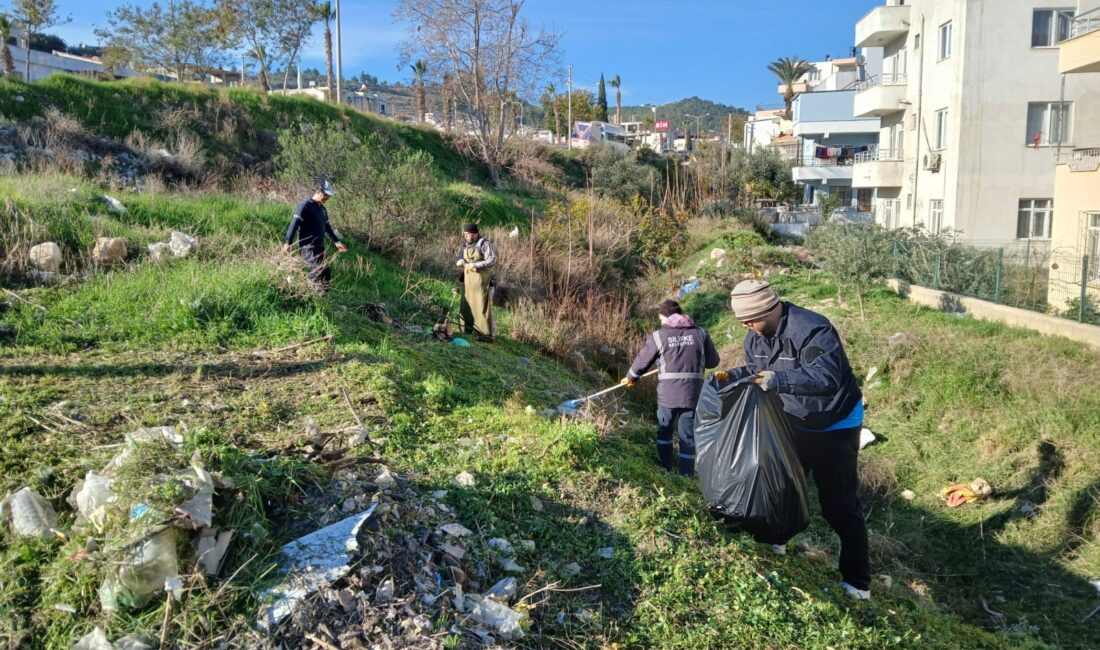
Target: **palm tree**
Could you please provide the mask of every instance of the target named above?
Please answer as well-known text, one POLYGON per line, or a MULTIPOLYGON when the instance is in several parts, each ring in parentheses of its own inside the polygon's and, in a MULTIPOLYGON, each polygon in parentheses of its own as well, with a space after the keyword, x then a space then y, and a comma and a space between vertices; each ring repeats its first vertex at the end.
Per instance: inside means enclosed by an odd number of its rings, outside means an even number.
POLYGON ((317 4, 318 17, 324 24, 324 39, 326 63, 326 82, 327 96, 331 102, 333 98, 333 51, 332 42, 331 23, 335 17, 335 12, 331 2, 327 1, 317 4))
POLYGON ((556 139, 561 134, 560 122, 560 115, 557 97, 557 91, 554 82, 549 82, 544 92, 549 96, 554 118, 554 134, 556 139))
POLYGON ((428 67, 426 60, 420 59, 410 66, 414 74, 416 87, 416 98, 418 117, 420 123, 424 123, 426 99, 425 78, 428 67))
POLYGON ((607 82, 615 89, 616 115, 615 124, 621 125, 621 77, 617 74, 607 82))
POLYGON ((2 48, 0 48, 0 64, 2 64, 3 72, 5 76, 10 77, 14 76, 14 64, 11 51, 8 44, 8 40, 11 36, 11 32, 14 26, 12 21, 7 15, 0 15, 0 40, 2 40, 2 48))
POLYGON ((811 69, 810 64, 804 60, 796 57, 782 57, 768 64, 768 70, 774 73, 785 86, 784 97, 787 116, 790 118, 792 102, 794 97, 793 84, 797 80, 811 69))

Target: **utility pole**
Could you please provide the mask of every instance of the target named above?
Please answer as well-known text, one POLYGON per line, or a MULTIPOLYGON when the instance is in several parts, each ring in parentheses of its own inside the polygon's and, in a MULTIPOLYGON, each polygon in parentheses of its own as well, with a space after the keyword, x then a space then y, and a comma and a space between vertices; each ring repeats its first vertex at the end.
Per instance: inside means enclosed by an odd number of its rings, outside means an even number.
POLYGON ((572 66, 570 63, 567 68, 567 112, 568 116, 567 121, 567 148, 572 150, 572 110, 571 93, 573 78, 573 73, 572 66))
POLYGON ((335 0, 336 52, 336 104, 342 104, 342 54, 341 31, 342 12, 340 6, 340 0, 335 0))

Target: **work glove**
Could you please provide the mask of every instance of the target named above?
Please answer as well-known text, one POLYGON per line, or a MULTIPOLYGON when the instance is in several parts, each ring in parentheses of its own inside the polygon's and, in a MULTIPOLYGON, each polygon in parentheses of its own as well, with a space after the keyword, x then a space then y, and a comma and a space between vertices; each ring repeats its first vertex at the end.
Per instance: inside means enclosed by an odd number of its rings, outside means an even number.
POLYGON ((716 380, 719 382, 725 382, 729 381, 729 373, 726 371, 715 371, 712 376, 716 380))
POLYGON ((456 263, 455 267, 462 267, 466 264, 465 260, 461 259, 458 259, 456 263))
POLYGON ((478 269, 472 264, 474 263, 468 263, 465 268, 465 269, 467 273, 472 272, 476 272, 478 269))
POLYGON ((771 371, 761 371, 756 374, 753 380, 753 382, 766 392, 773 390, 777 387, 777 377, 775 372, 771 371))
POLYGON ((632 379, 629 377, 625 377, 620 381, 620 385, 621 385, 627 388, 632 388, 636 386, 636 380, 632 379))

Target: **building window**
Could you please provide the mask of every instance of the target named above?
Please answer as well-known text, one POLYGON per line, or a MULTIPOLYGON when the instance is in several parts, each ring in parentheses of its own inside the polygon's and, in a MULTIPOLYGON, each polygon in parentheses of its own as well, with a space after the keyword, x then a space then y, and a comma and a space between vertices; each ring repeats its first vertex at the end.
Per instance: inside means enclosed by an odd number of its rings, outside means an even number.
POLYGON ((1033 11, 1033 18, 1031 42, 1031 47, 1053 47, 1071 36, 1073 18, 1075 13, 1075 9, 1041 9, 1033 11))
POLYGON ((873 189, 869 188, 859 188, 856 193, 857 203, 857 210, 860 212, 871 212, 873 205, 873 189))
POLYGON ((1087 213, 1087 247, 1085 253, 1089 258, 1089 275, 1091 281, 1100 280, 1100 212, 1087 213))
POLYGON ((848 208, 852 206, 853 191, 853 187, 845 185, 836 187, 835 194, 838 200, 837 204, 838 208, 848 208))
POLYGON ((1017 239, 1049 239, 1051 231, 1052 211, 1052 199, 1021 199, 1019 203, 1017 233, 1017 239))
POLYGON ((935 116, 934 123, 935 127, 934 138, 934 150, 940 150, 945 149, 947 145, 947 108, 935 111, 935 116))
POLYGON ((1025 144, 1036 147, 1060 144, 1068 144, 1070 140, 1070 118, 1071 102, 1033 102, 1028 104, 1027 115, 1027 131, 1025 144))
POLYGON ((939 27, 938 56, 938 60, 942 60, 951 57, 952 22, 948 21, 939 27))
POLYGON ((819 69, 815 67, 810 70, 808 74, 808 81, 813 82, 820 81, 821 77, 821 73, 819 69))
POLYGON ((934 234, 938 234, 941 230, 943 217, 943 199, 931 199, 929 205, 929 216, 928 231, 934 234))

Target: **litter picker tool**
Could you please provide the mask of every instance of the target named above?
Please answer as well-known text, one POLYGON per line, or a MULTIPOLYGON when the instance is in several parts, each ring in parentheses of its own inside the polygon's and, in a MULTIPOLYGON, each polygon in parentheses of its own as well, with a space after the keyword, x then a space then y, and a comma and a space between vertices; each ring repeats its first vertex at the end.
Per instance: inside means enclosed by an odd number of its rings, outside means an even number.
MULTIPOLYGON (((585 403, 603 395, 614 391, 625 386, 619 383, 587 396, 562 402, 557 408, 560 414, 571 415, 585 403)), ((641 378, 653 375, 657 373, 659 369, 654 369, 638 377, 641 378)))

